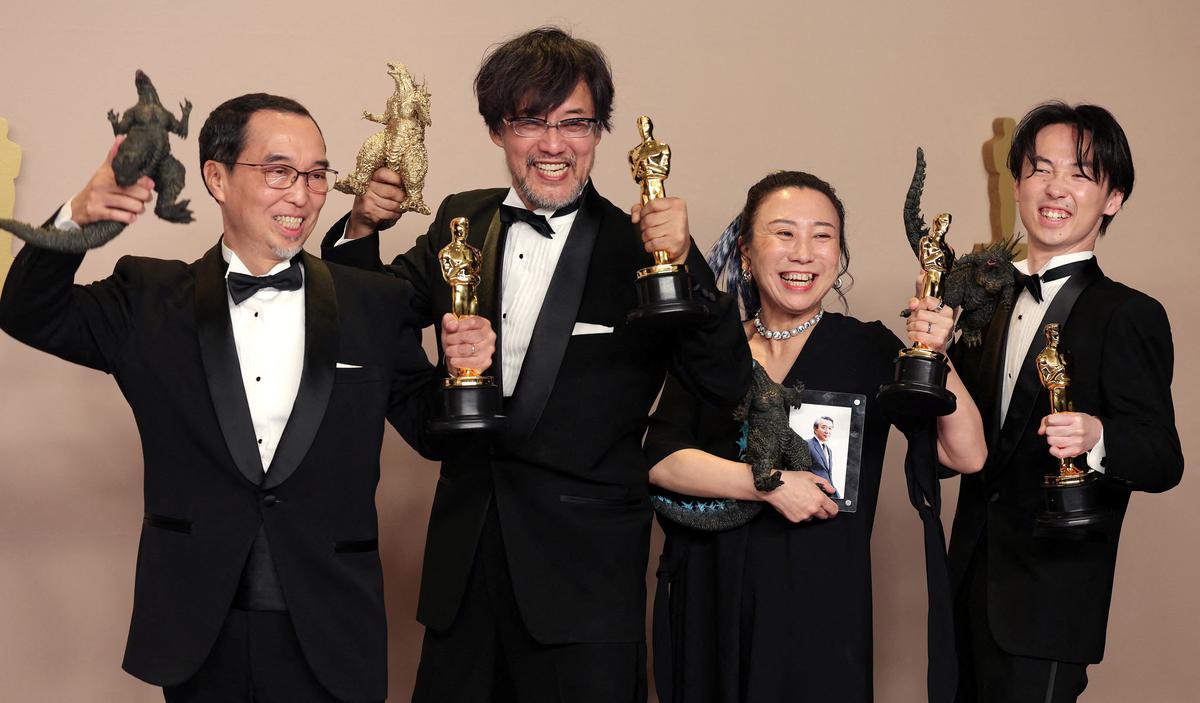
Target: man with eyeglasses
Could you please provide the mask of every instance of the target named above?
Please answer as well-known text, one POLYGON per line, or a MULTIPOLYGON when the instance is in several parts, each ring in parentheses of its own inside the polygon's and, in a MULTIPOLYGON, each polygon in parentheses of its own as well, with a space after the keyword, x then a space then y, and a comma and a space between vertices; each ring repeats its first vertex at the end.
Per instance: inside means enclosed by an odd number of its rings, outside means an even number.
MULTIPOLYGON (((111 277, 86 286, 71 285, 83 257, 25 246, 17 256, 0 300, 0 327, 23 343, 115 376, 141 431, 145 470, 145 512, 140 541, 132 619, 123 668, 139 678, 163 687, 167 702, 294 702, 380 701, 386 697, 386 632, 375 501, 384 419, 423 451, 422 421, 435 401, 435 375, 421 347, 417 322, 409 312, 409 285, 322 261, 302 252, 337 172, 329 168, 322 132, 304 106, 287 98, 255 93, 230 100, 215 109, 199 133, 200 159, 205 186, 220 208, 223 230, 219 243, 194 263, 124 256, 111 277)), ((53 219, 61 229, 106 219, 131 224, 143 213, 155 185, 146 177, 127 189, 116 186, 111 166, 116 144, 88 183, 53 219)), ((442 345, 471 352, 448 356, 447 364, 487 368, 495 337, 485 320, 443 326, 442 345)))
MULTIPOLYGON (((386 269, 415 286, 413 304, 422 325, 434 324, 449 307, 449 290, 441 280, 435 253, 448 241, 451 218, 470 218, 470 242, 484 252, 479 314, 491 318, 501 341, 494 372, 505 396, 506 427, 494 436, 465 438, 444 455, 428 530, 418 612, 426 631, 413 701, 436 702, 501 700, 621 703, 646 699, 644 624, 650 521, 646 464, 640 448, 648 414, 669 369, 711 401, 732 407, 741 398, 749 381, 750 358, 734 305, 716 292, 713 275, 689 236, 685 202, 674 197, 634 206, 632 218, 600 195, 590 179, 595 149, 610 124, 613 90, 610 69, 600 48, 555 28, 538 28, 498 46, 486 57, 475 79, 476 96, 491 140, 504 151, 512 187, 459 193, 444 200, 427 234, 386 269), (636 306, 635 271, 652 264, 651 250, 666 250, 674 263, 687 263, 708 317, 692 328, 626 327, 626 314, 636 306)), ((350 214, 330 230, 323 253, 329 259, 379 269, 379 228, 399 217, 404 194, 397 177, 378 170, 366 194, 357 198, 350 214)), ((442 354, 462 353, 453 346, 442 346, 442 354)))

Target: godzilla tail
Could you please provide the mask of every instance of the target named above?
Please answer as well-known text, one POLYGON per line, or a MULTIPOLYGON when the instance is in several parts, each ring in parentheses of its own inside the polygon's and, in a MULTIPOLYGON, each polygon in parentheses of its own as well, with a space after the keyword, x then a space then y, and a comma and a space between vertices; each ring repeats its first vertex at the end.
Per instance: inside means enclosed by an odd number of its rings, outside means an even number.
POLYGON ((90 249, 98 247, 116 237, 126 226, 122 223, 107 221, 87 225, 80 231, 71 232, 54 228, 36 228, 18 221, 0 218, 0 229, 8 232, 29 244, 48 250, 64 253, 83 253, 90 249))
POLYGON ((918 147, 916 153, 916 163, 911 183, 906 196, 903 213, 905 227, 908 238, 915 254, 918 253, 918 242, 921 237, 927 235, 929 231, 920 210, 920 206, 926 172, 926 164, 922 147, 918 147))

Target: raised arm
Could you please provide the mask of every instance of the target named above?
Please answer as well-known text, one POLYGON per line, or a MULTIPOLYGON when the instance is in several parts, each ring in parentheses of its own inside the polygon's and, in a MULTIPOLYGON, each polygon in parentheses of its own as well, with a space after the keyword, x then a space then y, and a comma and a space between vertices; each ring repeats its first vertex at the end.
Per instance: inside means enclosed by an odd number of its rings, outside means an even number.
MULTIPOLYGON (((958 399, 955 412, 937 419, 938 436, 937 445, 939 462, 946 467, 962 473, 973 473, 981 470, 987 458, 987 447, 980 414, 976 405, 952 364, 946 386, 958 399)), ((910 313, 906 327, 910 341, 922 343, 943 354, 954 334, 955 312, 935 297, 913 298, 909 301, 908 309, 910 313)))
MULTIPOLYGON (((138 289, 137 274, 129 259, 121 259, 113 276, 87 286, 74 285, 73 280, 84 255, 58 253, 26 244, 14 260, 0 299, 0 328, 21 342, 73 362, 107 372, 113 371, 129 332, 131 312, 138 289)), ((128 189, 116 186, 111 166, 117 147, 122 140, 117 139, 103 163, 79 195, 72 199, 70 220, 81 226, 100 220, 133 223, 151 197, 151 182, 144 177, 128 189)))
POLYGON ((750 381, 751 358, 735 299, 718 291, 713 273, 690 235, 686 202, 676 197, 654 198, 644 205, 639 202, 631 208, 632 223, 639 229, 646 252, 666 251, 672 263, 685 263, 691 277, 694 299, 706 308, 708 314, 697 325, 680 328, 671 370, 681 382, 704 400, 720 407, 732 408, 743 398, 750 381))

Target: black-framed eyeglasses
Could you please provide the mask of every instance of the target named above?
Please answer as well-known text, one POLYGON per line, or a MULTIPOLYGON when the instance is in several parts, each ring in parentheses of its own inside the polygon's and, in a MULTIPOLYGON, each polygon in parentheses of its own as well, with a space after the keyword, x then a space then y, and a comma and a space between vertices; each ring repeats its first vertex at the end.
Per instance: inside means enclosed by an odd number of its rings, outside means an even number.
POLYGON ((336 184, 338 171, 327 168, 315 169, 308 171, 301 171, 289 165, 277 163, 265 164, 238 162, 233 162, 228 165, 238 165, 256 168, 261 172, 268 187, 283 190, 290 188, 300 176, 304 176, 307 189, 315 193, 322 194, 328 193, 336 184))
POLYGON ((565 138, 582 138, 590 135, 596 130, 599 120, 595 118, 570 118, 554 122, 549 122, 543 119, 534 117, 515 117, 513 118, 504 118, 503 122, 509 126, 518 137, 536 138, 545 135, 550 128, 556 128, 561 136, 565 138))

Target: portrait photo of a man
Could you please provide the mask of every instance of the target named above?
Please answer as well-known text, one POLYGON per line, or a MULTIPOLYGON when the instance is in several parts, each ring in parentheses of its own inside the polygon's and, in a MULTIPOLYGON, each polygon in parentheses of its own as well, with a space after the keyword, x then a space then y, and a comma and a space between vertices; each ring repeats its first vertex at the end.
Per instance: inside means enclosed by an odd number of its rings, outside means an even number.
POLYGON ((834 463, 832 450, 830 446, 834 432, 834 420, 828 416, 822 416, 814 420, 812 427, 813 436, 807 440, 812 457, 812 463, 811 472, 827 480, 836 489, 833 498, 841 498, 841 487, 833 481, 833 469, 834 463))

